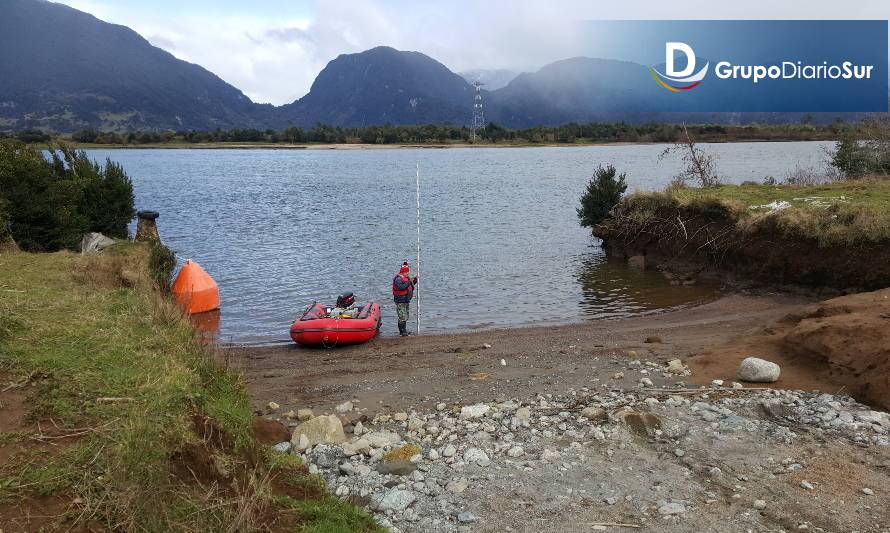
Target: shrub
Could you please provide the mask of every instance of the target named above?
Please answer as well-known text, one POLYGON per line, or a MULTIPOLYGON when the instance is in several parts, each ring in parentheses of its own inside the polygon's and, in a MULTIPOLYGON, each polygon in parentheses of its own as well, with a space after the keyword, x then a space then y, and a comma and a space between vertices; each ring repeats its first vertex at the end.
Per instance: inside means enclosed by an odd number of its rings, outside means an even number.
MULTIPOLYGON (((126 238, 128 234, 128 224, 133 218, 135 214, 132 182, 118 163, 107 160, 104 168, 97 163, 88 159, 85 152, 73 151, 64 147, 62 152, 66 166, 75 171, 75 175, 82 184, 83 196, 80 208, 89 225, 89 231, 97 231, 114 238, 126 238)), ((56 153, 52 157, 59 157, 56 153)))
POLYGON ((697 182, 702 187, 718 186, 720 182, 717 173, 717 157, 699 148, 697 144, 688 131, 685 125, 683 125, 683 137, 673 146, 667 148, 662 152, 660 159, 668 156, 675 152, 679 152, 684 166, 680 173, 674 178, 674 182, 679 183, 697 182))
POLYGON ((127 225, 135 213, 132 183, 121 167, 109 160, 104 167, 90 160, 85 152, 73 150, 64 146, 52 150, 49 159, 38 149, 14 140, 2 140, 0 144, 0 195, 7 200, 10 233, 22 248, 29 251, 54 251, 65 248, 75 249, 84 233, 97 230, 111 237, 122 238, 127 237, 127 225))
POLYGON ((4 243, 9 236, 9 225, 8 208, 6 200, 2 197, 0 197, 0 246, 4 243))
POLYGON ((151 276, 157 287, 163 291, 169 291, 172 275, 176 265, 176 258, 174 252, 166 246, 160 243, 152 243, 150 252, 148 268, 151 276))
POLYGON ((838 140, 835 146, 835 150, 831 156, 831 165, 841 172, 844 176, 851 177, 861 176, 869 171, 869 167, 867 159, 863 149, 858 140, 854 138, 850 133, 838 140))
POLYGON ((50 141, 51 136, 40 130, 24 130, 17 133, 15 137, 19 140, 27 144, 38 143, 45 143, 50 141))
POLYGON ((786 184, 794 186, 812 186, 825 183, 830 180, 828 176, 820 172, 817 168, 810 166, 804 166, 797 164, 787 175, 784 180, 786 184))
POLYGON ((580 224, 585 227, 593 227, 606 217, 614 206, 618 204, 627 188, 625 172, 616 177, 616 168, 612 165, 604 166, 599 166, 594 173, 593 177, 588 184, 585 192, 581 198, 581 207, 576 210, 580 220, 580 224))
POLYGON ((80 143, 94 143, 96 140, 99 134, 96 130, 89 129, 74 132, 72 135, 72 141, 80 143))
POLYGON ((846 177, 857 177, 869 174, 878 175, 885 175, 890 174, 890 119, 884 117, 866 119, 855 131, 845 132, 837 142, 834 151, 829 153, 830 165, 846 177))
POLYGON ((0 142, 0 193, 8 202, 9 229, 13 237, 23 249, 31 251, 50 251, 74 245, 87 225, 78 212, 77 206, 81 199, 81 192, 77 184, 69 180, 54 176, 52 167, 39 150, 17 141, 5 140, 0 142))
POLYGON ((406 461, 415 455, 420 454, 422 451, 421 447, 415 444, 406 444, 406 445, 393 449, 383 455, 383 460, 389 462, 404 460, 406 461))

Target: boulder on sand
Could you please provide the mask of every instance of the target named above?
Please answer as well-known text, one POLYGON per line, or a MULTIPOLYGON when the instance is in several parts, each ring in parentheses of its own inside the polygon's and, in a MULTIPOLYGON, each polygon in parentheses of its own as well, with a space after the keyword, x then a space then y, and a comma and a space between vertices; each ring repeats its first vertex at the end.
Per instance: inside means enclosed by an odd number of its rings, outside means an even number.
POLYGON ((684 375, 687 369, 683 362, 679 359, 675 359, 669 361, 666 366, 665 371, 668 373, 678 375, 684 375))
POLYGON ((346 441, 345 435, 342 424, 338 417, 333 415, 326 415, 313 418, 301 424, 294 429, 291 439, 292 443, 299 448, 301 447, 301 436, 304 436, 303 444, 308 447, 323 443, 328 444, 339 444, 346 441))
POLYGON ((738 372, 738 378, 743 381, 761 383, 776 382, 779 378, 781 370, 778 364, 766 360, 754 357, 747 357, 741 363, 738 372))

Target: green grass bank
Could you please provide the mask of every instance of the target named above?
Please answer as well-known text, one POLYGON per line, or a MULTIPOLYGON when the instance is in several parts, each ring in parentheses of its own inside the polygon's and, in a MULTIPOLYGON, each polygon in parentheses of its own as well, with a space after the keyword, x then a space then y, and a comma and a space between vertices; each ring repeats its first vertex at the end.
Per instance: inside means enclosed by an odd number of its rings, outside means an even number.
POLYGON ((869 290, 890 286, 890 180, 867 179, 813 186, 765 185, 726 185, 704 188, 679 187, 656 193, 640 192, 625 197, 594 230, 612 256, 644 258, 647 266, 685 262, 763 281, 850 290, 869 290))
POLYGON ((377 531, 377 525, 359 508, 329 496, 321 479, 311 475, 296 457, 279 454, 255 441, 251 431, 253 413, 240 378, 221 364, 211 348, 200 345, 183 314, 157 288, 147 267, 149 250, 141 244, 121 243, 94 257, 64 252, 50 254, 0 253, 0 525, 2 530, 179 531, 377 531))

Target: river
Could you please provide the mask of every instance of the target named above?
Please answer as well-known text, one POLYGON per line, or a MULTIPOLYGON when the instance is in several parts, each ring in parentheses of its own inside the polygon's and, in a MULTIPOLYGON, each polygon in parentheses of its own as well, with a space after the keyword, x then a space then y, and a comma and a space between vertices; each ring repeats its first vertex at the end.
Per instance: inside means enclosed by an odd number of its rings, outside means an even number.
MULTIPOLYGON (((415 167, 420 166, 422 203, 422 327, 425 332, 566 322, 624 316, 690 304, 712 297, 714 287, 671 287, 656 273, 634 271, 605 258, 597 240, 578 224, 574 209, 596 165, 612 163, 628 177, 629 191, 662 189, 680 169, 679 157, 659 158, 665 145, 607 145, 578 147, 337 150, 242 150, 140 149, 90 150, 90 155, 100 160, 110 158, 122 164, 134 183, 137 208, 158 210, 161 237, 180 257, 196 260, 219 282, 222 302, 218 336, 222 342, 255 343, 286 341, 288 325, 304 306, 316 300, 332 304, 338 292, 354 291, 359 301, 377 300, 383 303, 385 335, 395 331, 395 313, 390 294, 391 280, 403 259, 415 264, 415 167)), ((821 165, 828 142, 757 143, 700 145, 718 156, 718 172, 726 182, 761 181, 768 175, 780 180, 796 167, 821 165)))

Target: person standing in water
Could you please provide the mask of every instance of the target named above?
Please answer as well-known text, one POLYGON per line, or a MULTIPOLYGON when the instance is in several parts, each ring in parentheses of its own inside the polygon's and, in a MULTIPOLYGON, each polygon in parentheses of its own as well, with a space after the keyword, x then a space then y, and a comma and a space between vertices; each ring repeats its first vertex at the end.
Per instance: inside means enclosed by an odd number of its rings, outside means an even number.
POLYGON ((414 294, 414 290, 418 280, 417 276, 411 278, 409 266, 406 260, 402 265, 398 273, 393 279, 392 290, 398 318, 398 327, 400 336, 409 336, 410 334, 407 329, 407 324, 409 317, 409 312, 410 302, 414 294))

